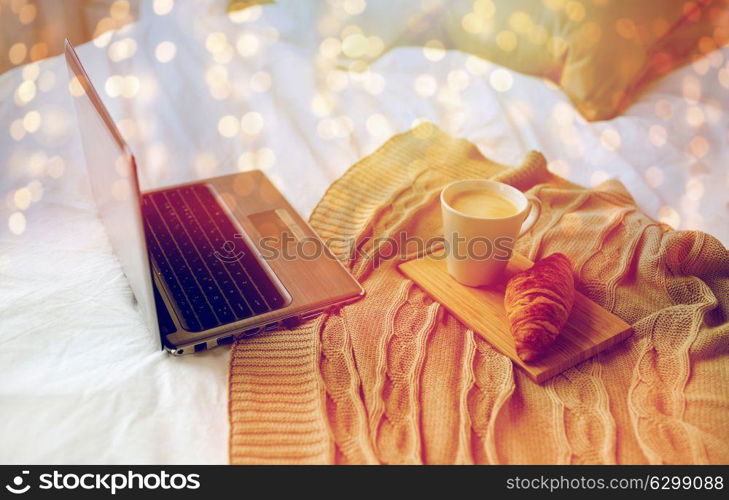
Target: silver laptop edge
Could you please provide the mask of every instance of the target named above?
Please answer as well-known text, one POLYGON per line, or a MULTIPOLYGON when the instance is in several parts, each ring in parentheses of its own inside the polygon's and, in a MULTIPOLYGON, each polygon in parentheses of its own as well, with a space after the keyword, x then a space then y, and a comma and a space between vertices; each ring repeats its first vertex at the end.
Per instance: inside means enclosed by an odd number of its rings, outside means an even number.
POLYGON ((149 259, 145 240, 136 165, 133 155, 97 93, 70 42, 65 40, 65 52, 70 78, 75 78, 88 99, 74 98, 78 124, 81 129, 81 138, 92 190, 95 200, 115 254, 119 260, 142 311, 144 322, 153 333, 159 335, 159 325, 156 311, 149 259), (115 168, 109 168, 109 152, 116 150, 115 168), (98 128, 88 130, 94 121, 98 121, 98 128), (92 135, 98 141, 87 141, 92 135), (110 193, 109 186, 116 186, 110 193))

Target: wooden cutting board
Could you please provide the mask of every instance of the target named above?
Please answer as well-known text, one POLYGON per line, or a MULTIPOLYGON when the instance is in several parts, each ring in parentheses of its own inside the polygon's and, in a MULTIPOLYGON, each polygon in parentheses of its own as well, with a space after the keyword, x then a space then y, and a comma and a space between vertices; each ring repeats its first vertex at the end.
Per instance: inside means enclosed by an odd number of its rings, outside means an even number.
POLYGON ((505 282, 513 274, 530 267, 533 263, 522 255, 515 253, 508 264, 503 282, 492 286, 476 288, 461 285, 447 273, 445 260, 436 256, 426 256, 399 264, 399 269, 445 307, 463 323, 489 342, 495 349, 508 356, 534 380, 540 383, 607 348, 627 338, 632 332, 631 327, 621 319, 603 308, 583 294, 576 292, 573 309, 567 323, 549 351, 541 358, 533 362, 526 363, 517 356, 503 302, 505 282))

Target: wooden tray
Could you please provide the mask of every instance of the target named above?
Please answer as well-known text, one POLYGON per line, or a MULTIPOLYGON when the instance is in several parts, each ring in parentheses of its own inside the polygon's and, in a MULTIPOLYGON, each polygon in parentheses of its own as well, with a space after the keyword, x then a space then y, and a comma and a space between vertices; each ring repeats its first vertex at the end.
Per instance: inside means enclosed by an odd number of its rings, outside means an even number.
POLYGON ((508 356, 534 380, 540 383, 607 348, 627 338, 632 332, 631 327, 621 319, 577 291, 572 312, 561 334, 543 357, 533 362, 525 363, 517 355, 503 303, 505 282, 512 275, 531 266, 532 261, 515 252, 506 269, 504 281, 494 286, 475 288, 462 285, 448 275, 444 259, 427 256, 400 264, 399 269, 445 307, 463 323, 485 339, 497 350, 508 356))

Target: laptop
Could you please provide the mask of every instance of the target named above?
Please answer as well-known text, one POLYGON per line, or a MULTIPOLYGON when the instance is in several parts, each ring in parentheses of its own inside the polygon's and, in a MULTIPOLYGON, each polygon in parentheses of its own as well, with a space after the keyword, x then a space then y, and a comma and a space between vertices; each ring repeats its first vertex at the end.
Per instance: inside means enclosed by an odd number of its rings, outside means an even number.
POLYGON ((152 332, 160 335, 162 347, 172 354, 184 355, 231 343, 237 338, 305 320, 328 309, 362 297, 364 290, 262 172, 255 170, 172 186, 142 193, 139 186, 135 158, 101 100, 70 42, 66 39, 65 54, 70 77, 75 78, 83 91, 73 93, 82 144, 94 199, 114 251, 127 277, 146 324, 152 332))

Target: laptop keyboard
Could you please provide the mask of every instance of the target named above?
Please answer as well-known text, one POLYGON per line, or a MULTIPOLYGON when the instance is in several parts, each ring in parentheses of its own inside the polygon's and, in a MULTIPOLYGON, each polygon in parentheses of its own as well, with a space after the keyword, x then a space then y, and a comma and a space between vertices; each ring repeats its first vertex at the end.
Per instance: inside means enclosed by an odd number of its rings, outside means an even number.
POLYGON ((244 239, 236 236, 239 232, 221 206, 208 186, 201 183, 143 195, 142 206, 149 251, 175 305, 182 327, 191 332, 201 331, 268 312, 283 307, 285 300, 263 268, 244 239))

